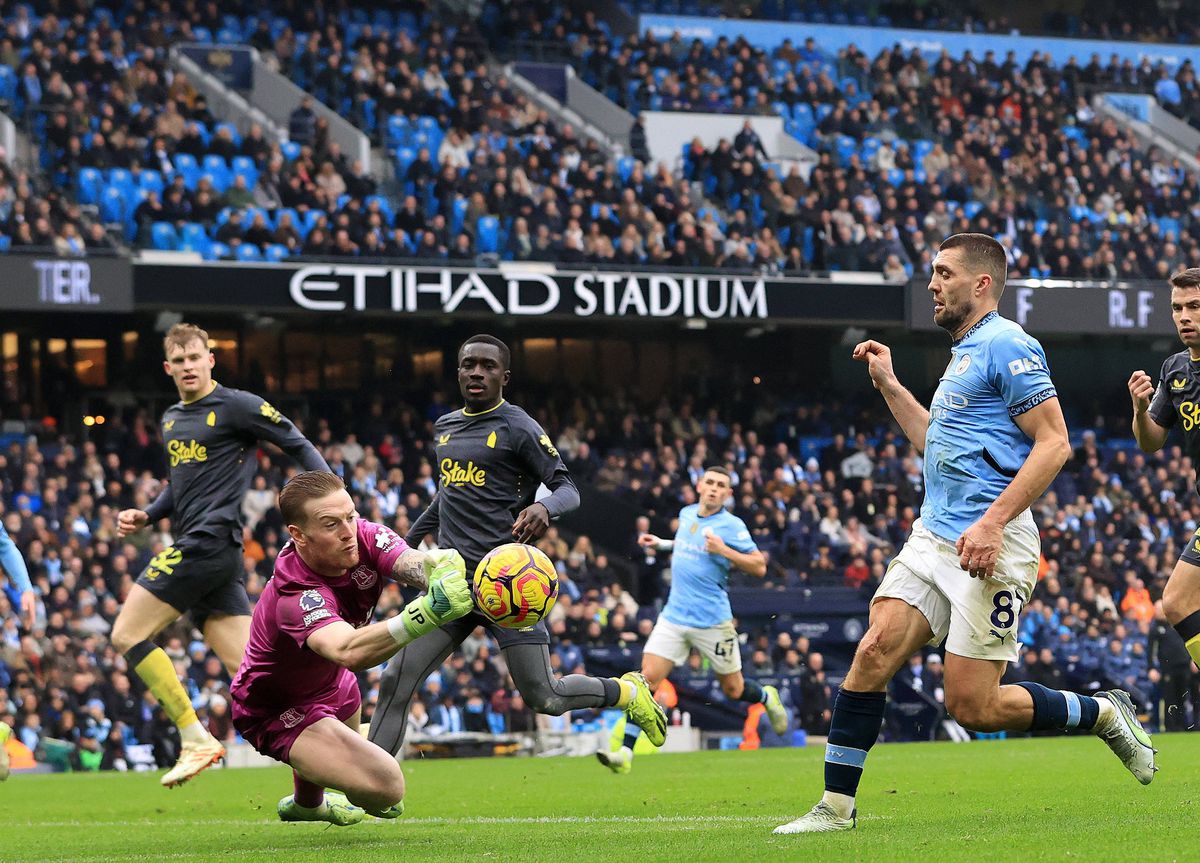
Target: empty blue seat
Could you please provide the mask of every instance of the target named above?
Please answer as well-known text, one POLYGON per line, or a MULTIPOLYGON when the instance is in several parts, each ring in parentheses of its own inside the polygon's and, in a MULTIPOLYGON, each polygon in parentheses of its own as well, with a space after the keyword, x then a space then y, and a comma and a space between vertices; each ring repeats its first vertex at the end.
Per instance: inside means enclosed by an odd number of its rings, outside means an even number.
POLYGON ((195 222, 187 222, 181 228, 177 249, 181 251, 189 251, 204 254, 211 242, 202 224, 195 222))
POLYGON ((619 177, 622 182, 627 182, 635 166, 636 160, 631 156, 623 156, 617 160, 617 169, 619 177))
POLYGON ((177 153, 172 157, 172 161, 177 171, 185 171, 189 169, 198 169, 199 166, 195 157, 190 153, 177 153))
POLYGON ((125 213, 124 194, 123 190, 117 186, 108 185, 103 188, 99 201, 101 218, 106 223, 117 223, 124 222, 125 213))
POLYGON ((161 196, 164 186, 163 177, 159 171, 151 169, 146 169, 141 171, 138 180, 139 189, 140 188, 146 191, 153 191, 161 196))
POLYGON ((498 252, 499 248, 499 222, 497 218, 492 216, 484 216, 477 221, 476 231, 477 251, 482 254, 498 252))
POLYGON ((454 199, 452 206, 451 232, 456 235, 462 230, 465 216, 469 203, 467 199, 463 197, 458 197, 454 199))
POLYGON ((286 160, 290 162, 299 159, 301 152, 301 144, 293 141, 287 141, 280 144, 281 150, 286 160))
POLYGON ((81 204, 94 204, 98 203, 103 185, 103 178, 101 172, 95 168, 89 167, 80 168, 76 178, 77 198, 81 204))
POLYGON ((235 254, 236 259, 240 261, 263 261, 263 256, 261 250, 255 245, 251 243, 242 243, 237 246, 235 254))
POLYGON ((179 242, 179 238, 174 226, 169 222, 160 221, 152 223, 151 232, 151 248, 158 250, 175 250, 179 242))
POLYGON ((287 258, 290 254, 289 249, 285 246, 281 244, 271 244, 266 247, 265 256, 266 260, 273 262, 279 262, 287 258))

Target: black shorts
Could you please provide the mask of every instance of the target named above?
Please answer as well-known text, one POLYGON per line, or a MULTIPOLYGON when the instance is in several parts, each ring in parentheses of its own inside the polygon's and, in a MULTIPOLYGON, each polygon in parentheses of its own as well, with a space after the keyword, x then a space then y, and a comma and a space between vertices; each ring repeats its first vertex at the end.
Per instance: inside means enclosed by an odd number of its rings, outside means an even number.
POLYGON ((236 615, 251 615, 251 609, 246 590, 242 547, 230 541, 199 534, 180 538, 175 544, 156 555, 136 581, 157 598, 183 613, 189 612, 196 627, 202 629, 207 618, 213 614, 236 615))

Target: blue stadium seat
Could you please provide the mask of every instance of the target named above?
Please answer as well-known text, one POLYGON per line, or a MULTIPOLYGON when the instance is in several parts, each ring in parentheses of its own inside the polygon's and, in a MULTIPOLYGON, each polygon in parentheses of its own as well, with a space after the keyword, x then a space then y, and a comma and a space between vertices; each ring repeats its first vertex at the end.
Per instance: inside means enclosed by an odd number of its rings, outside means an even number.
POLYGON ((203 255, 211 244, 210 240, 202 224, 195 222, 189 222, 184 224, 180 232, 179 240, 177 248, 180 251, 187 251, 199 253, 203 255))
POLYGON ((80 169, 76 177, 77 197, 81 204, 94 204, 98 203, 103 185, 103 178, 100 171, 91 167, 85 167, 80 169))
POLYGON ((108 176, 108 184, 122 189, 131 191, 135 186, 131 172, 125 168, 116 167, 109 169, 108 176))
POLYGON ((1171 105, 1179 105, 1182 101, 1182 94, 1180 86, 1173 78, 1163 78, 1156 83, 1154 90, 1156 98, 1163 103, 1171 105))
POLYGON ((281 244, 271 244, 266 247, 265 256, 266 261, 279 262, 289 257, 290 253, 289 249, 285 246, 281 244))
POLYGON ((213 241, 202 253, 205 260, 218 260, 230 258, 231 250, 229 246, 221 242, 213 241))
POLYGON ((456 236, 462 229, 466 212, 470 202, 465 197, 456 197, 452 204, 451 233, 456 236))
POLYGON ((151 247, 157 250, 175 250, 179 243, 179 238, 174 226, 169 222, 160 221, 152 223, 151 232, 151 247))
POLYGON ((281 142, 280 147, 285 159, 292 163, 300 157, 302 146, 297 142, 288 141, 281 142))
POLYGON ((103 188, 99 199, 101 219, 106 223, 121 223, 125 221, 125 206, 124 191, 119 187, 108 185, 103 188))
POLYGON ((636 160, 631 156, 624 156, 619 158, 616 165, 619 177, 622 182, 627 182, 635 166, 636 160))
POLYGON ((983 202, 976 200, 965 202, 963 209, 967 219, 973 219, 984 206, 983 202))
POLYGON ((164 188, 164 181, 160 171, 149 169, 145 169, 140 172, 138 180, 138 187, 146 191, 153 191, 161 196, 164 188))
POLYGON ((477 249, 480 254, 493 253, 499 251, 499 222, 497 218, 492 216, 484 216, 477 221, 476 231, 477 249))
POLYGON ((255 245, 251 243, 242 243, 237 246, 235 254, 236 259, 240 261, 263 261, 263 256, 261 250, 255 245))
POLYGON ((388 117, 386 131, 387 129, 386 141, 388 146, 393 148, 402 146, 406 143, 411 132, 410 126, 406 117, 402 115, 392 115, 388 117))

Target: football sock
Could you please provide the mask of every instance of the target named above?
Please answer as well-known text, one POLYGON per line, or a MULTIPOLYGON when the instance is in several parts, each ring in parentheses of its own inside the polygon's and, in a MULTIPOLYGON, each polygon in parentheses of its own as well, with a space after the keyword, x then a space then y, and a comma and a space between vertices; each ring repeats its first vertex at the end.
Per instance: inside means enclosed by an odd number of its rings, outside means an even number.
POLYGON ((1187 616, 1174 627, 1183 640, 1187 650, 1193 661, 1200 664, 1200 609, 1187 616))
POLYGON ((631 722, 626 725, 623 741, 623 747, 633 750, 641 733, 641 729, 631 722))
POLYGON ((614 684, 618 687, 619 693, 613 706, 623 709, 627 708, 630 703, 637 694, 637 688, 631 681, 625 681, 615 678, 604 679, 606 694, 607 696, 609 692, 608 683, 614 684))
POLYGON ((877 740, 883 720, 886 697, 884 692, 856 692, 840 688, 835 698, 825 757, 825 800, 833 805, 843 817, 849 817, 853 799, 856 793, 868 752, 877 740))
POLYGON ((604 688, 604 706, 608 706, 625 707, 633 696, 626 693, 626 688, 619 680, 612 678, 600 678, 600 682, 604 688))
POLYGON ((322 806, 325 801, 324 790, 322 786, 310 782, 302 778, 299 773, 293 770, 294 784, 294 801, 298 806, 309 809, 316 809, 322 806))
POLYGON ((1065 730, 1069 729, 1092 730, 1095 726, 1100 713, 1100 706, 1097 699, 1067 691, 1054 690, 1037 683, 1027 682, 1020 682, 1016 684, 1029 692, 1033 700, 1034 716, 1029 730, 1033 731, 1054 729, 1065 730))
POLYGON ((746 679, 744 685, 741 695, 736 700, 749 703, 766 703, 766 695, 761 685, 757 681, 746 679))
POLYGON ((179 680, 171 660, 163 650, 147 640, 138 643, 125 653, 127 664, 147 686, 161 705, 165 713, 179 729, 184 742, 199 742, 209 736, 200 724, 186 692, 179 680))

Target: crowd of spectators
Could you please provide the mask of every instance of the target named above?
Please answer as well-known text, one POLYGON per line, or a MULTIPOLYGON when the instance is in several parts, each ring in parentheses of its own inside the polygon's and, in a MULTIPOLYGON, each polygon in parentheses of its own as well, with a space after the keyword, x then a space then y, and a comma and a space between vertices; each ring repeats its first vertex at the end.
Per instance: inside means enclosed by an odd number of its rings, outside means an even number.
MULTIPOLYGON (((695 500, 694 482, 706 463, 725 463, 734 475, 731 509, 745 521, 770 564, 764 581, 735 574, 730 586, 788 593, 836 589, 865 603, 910 528, 923 494, 920 458, 873 407, 837 403, 813 404, 780 394, 752 405, 725 400, 704 404, 689 397, 640 404, 620 395, 598 398, 548 400, 536 411, 577 480, 645 514, 629 528, 629 548, 598 548, 585 536, 565 536, 555 526, 540 543, 559 568, 563 592, 551 619, 554 671, 569 674, 627 647, 634 662, 663 601, 670 563, 633 546, 637 531, 669 532, 679 507, 695 500)), ((125 763, 125 748, 140 741, 162 765, 174 760, 173 730, 107 639, 121 600, 147 559, 171 542, 168 522, 121 541, 115 531, 115 512, 150 501, 164 474, 157 425, 144 411, 112 419, 94 440, 73 441, 32 425, 0 455, 1 520, 27 559, 41 602, 36 628, 26 632, 13 612, 13 597, 0 592, 0 713, 32 750, 44 740, 65 740, 107 764, 125 763)), ((1089 431, 1069 464, 1035 508, 1043 535, 1044 560, 1039 585, 1023 617, 1021 636, 1028 653, 1009 675, 1056 679, 1085 692, 1117 685, 1130 691, 1155 726, 1189 728, 1187 701, 1195 703, 1193 667, 1156 603, 1181 544, 1200 524, 1200 503, 1190 489, 1193 467, 1175 446, 1156 456, 1133 455, 1123 441, 1099 443, 1089 431)), ((437 488, 426 445, 434 417, 447 410, 444 398, 420 406, 391 407, 380 400, 335 415, 359 418, 353 427, 334 427, 318 419, 304 429, 345 479, 363 515, 405 533, 437 488)), ((414 731, 511 730, 567 726, 579 716, 553 720, 532 715, 511 683, 496 645, 479 631, 428 680, 412 719, 414 731)), ((819 734, 826 727, 832 683, 849 659, 835 647, 811 644, 782 619, 743 621, 746 673, 785 678, 800 726, 819 734)), ((257 474, 243 504, 246 583, 252 599, 260 594, 284 535, 274 496, 291 469, 280 456, 259 452, 257 474)), ((185 622, 167 631, 162 639, 205 722, 220 739, 230 740, 227 675, 185 622)), ((378 691, 378 669, 361 675, 367 717, 378 691)), ((691 679, 709 673, 697 654, 680 671, 691 679)), ((384 615, 404 601, 394 586, 379 604, 384 615)))

